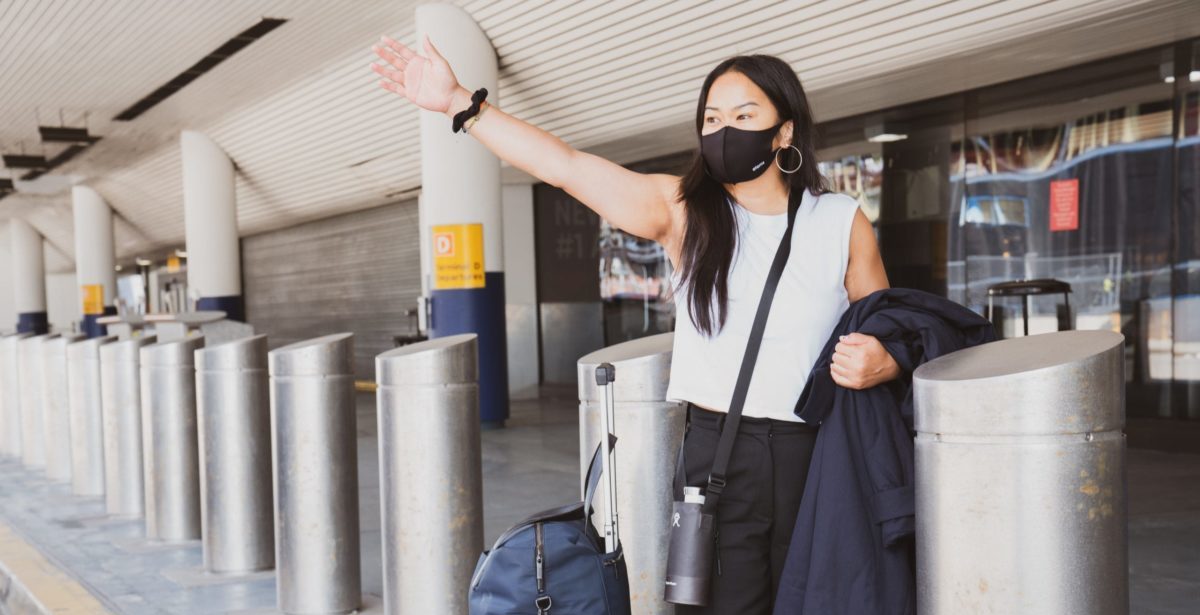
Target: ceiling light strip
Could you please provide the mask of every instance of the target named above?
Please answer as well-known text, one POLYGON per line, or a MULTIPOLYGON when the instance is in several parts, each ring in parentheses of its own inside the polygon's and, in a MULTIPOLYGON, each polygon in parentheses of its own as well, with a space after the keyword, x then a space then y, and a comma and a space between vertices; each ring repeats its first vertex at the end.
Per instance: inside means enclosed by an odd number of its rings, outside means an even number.
POLYGON ((215 67, 287 21, 283 19, 263 18, 256 24, 236 35, 174 78, 114 117, 118 121, 130 121, 141 115, 215 67))

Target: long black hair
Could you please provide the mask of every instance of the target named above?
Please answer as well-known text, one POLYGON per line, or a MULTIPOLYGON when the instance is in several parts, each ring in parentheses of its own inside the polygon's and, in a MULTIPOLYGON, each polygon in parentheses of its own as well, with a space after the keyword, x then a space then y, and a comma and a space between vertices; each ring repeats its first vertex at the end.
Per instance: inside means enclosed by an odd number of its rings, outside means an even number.
MULTIPOLYGON (((728 303, 727 278, 737 244, 737 225, 732 200, 721 183, 708 175, 699 148, 681 182, 679 195, 686 208, 686 226, 681 246, 679 267, 682 290, 688 293, 689 315, 697 329, 710 336, 724 327, 728 303)), ((712 84, 722 74, 732 71, 745 75, 765 93, 777 111, 779 123, 793 120, 792 142, 802 153, 803 165, 797 172, 783 175, 793 193, 807 189, 817 195, 830 191, 818 170, 813 146, 814 122, 808 101, 797 74, 785 61, 770 55, 755 54, 736 56, 722 62, 709 73, 702 85, 696 112, 696 131, 698 142, 702 132, 705 107, 712 84)), ((789 148, 779 153, 780 164, 789 169, 797 164, 795 151, 789 148)))

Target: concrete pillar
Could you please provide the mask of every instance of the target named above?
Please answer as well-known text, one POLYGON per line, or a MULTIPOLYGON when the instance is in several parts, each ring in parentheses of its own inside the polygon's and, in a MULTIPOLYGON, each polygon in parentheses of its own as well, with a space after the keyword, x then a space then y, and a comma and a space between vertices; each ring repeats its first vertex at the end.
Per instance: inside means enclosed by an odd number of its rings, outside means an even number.
POLYGON ((196 310, 223 310, 231 320, 245 321, 241 282, 240 249, 236 212, 235 176, 233 163, 218 145, 202 133, 184 130, 181 135, 182 168, 189 293, 198 297, 196 310))
MULTIPOLYGON (((438 113, 420 114, 422 186, 420 202, 423 240, 432 256, 422 260, 430 280, 432 311, 429 332, 433 338, 466 333, 478 334, 481 421, 486 426, 502 426, 508 415, 508 389, 502 219, 501 212, 500 160, 467 134, 451 132, 451 119, 438 113)), ((499 104, 497 59, 492 44, 467 12, 450 4, 424 4, 415 9, 417 42, 428 36, 440 53, 448 59, 462 85, 472 91, 482 87, 488 89, 488 101, 499 104)))
POLYGON ((504 185, 502 190, 504 237, 505 286, 507 305, 507 338, 510 399, 531 399, 537 397, 539 380, 539 347, 535 247, 533 185, 528 183, 504 185))
POLYGON ((43 334, 48 332, 43 242, 41 235, 24 219, 14 218, 9 221, 10 233, 10 249, 12 253, 14 306, 17 316, 17 331, 43 334))
POLYGON ((11 236, 10 230, 6 226, 0 234, 0 263, 4 263, 0 268, 0 288, 11 289, 7 292, 0 292, 0 331, 11 333, 14 329, 13 325, 17 320, 12 289, 14 288, 14 273, 12 265, 11 236))
POLYGON ((85 186, 74 186, 72 191, 74 224, 76 275, 82 313, 81 329, 89 337, 99 337, 105 335, 105 327, 95 321, 102 315, 116 313, 114 303, 116 291, 115 258, 113 216, 111 208, 95 190, 85 186))

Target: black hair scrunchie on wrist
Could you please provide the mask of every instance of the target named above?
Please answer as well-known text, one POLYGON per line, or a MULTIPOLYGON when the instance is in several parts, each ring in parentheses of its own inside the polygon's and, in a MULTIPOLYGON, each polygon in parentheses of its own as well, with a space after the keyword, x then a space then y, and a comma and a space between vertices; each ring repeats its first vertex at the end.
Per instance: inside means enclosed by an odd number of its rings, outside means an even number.
POLYGON ((470 107, 456 114, 453 119, 452 126, 452 131, 456 133, 461 132, 463 124, 469 119, 480 111, 481 103, 485 100, 488 93, 486 88, 480 88, 473 93, 471 98, 472 104, 470 107))

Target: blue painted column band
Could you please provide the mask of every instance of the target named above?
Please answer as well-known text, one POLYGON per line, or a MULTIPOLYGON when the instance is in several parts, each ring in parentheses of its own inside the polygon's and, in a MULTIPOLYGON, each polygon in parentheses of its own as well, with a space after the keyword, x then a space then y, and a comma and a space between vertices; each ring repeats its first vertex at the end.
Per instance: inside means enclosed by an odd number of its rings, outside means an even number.
POLYGON ((49 331, 47 312, 18 313, 17 333, 24 333, 28 332, 36 335, 45 334, 49 331))
POLYGON ((435 290, 432 293, 431 337, 442 337, 465 333, 474 333, 478 335, 479 386, 481 423, 486 427, 502 427, 509 415, 509 402, 507 372, 506 326, 506 309, 504 287, 504 274, 500 272, 486 272, 484 288, 435 290))
POLYGON ((96 322, 100 318, 104 316, 115 315, 117 312, 115 306, 104 306, 104 314, 84 314, 81 324, 81 331, 89 338, 103 337, 107 334, 107 327, 96 322))
POLYGON ((225 312, 228 319, 241 322, 245 322, 244 306, 244 301, 241 295, 233 296, 205 297, 198 299, 196 306, 196 311, 212 311, 217 310, 225 312))

